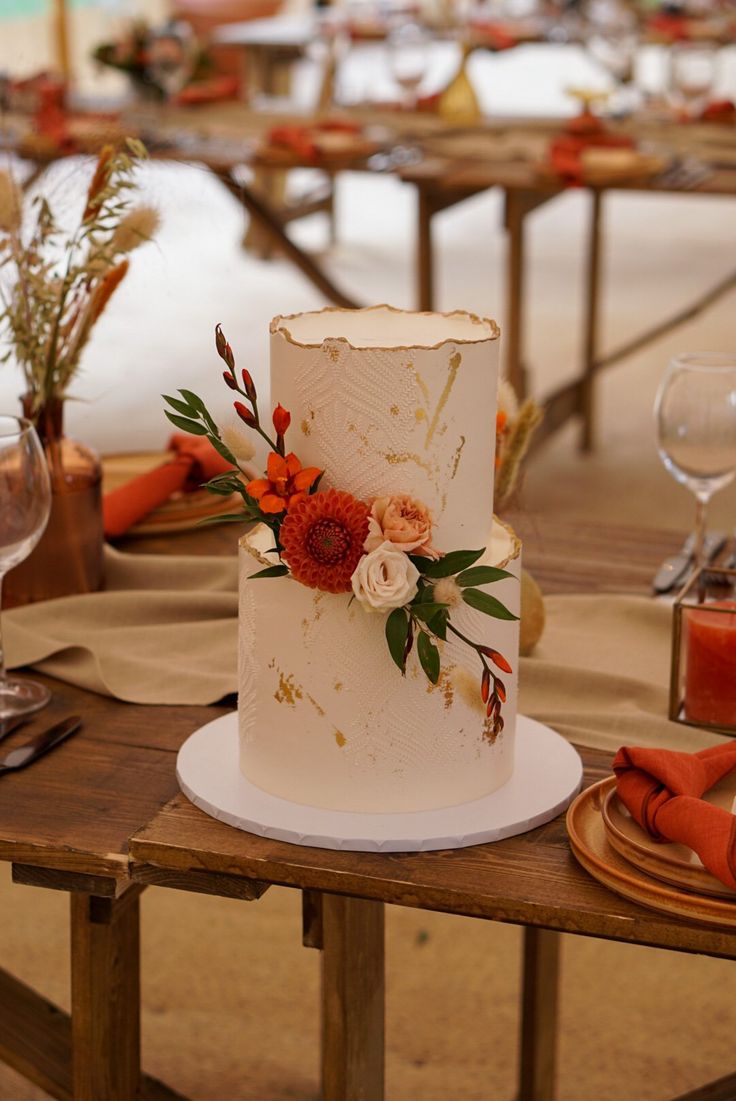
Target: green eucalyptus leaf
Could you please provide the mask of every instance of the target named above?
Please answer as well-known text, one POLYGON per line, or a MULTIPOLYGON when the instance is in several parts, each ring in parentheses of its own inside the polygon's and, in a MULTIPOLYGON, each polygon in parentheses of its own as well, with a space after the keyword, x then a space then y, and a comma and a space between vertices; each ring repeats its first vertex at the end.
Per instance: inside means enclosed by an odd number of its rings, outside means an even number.
POLYGON ((165 414, 169 421, 181 430, 190 434, 198 436, 204 436, 208 435, 208 428, 204 425, 196 421, 170 413, 168 410, 164 410, 165 414))
POLYGON ((438 649, 427 634, 421 630, 417 642, 417 647, 419 659, 423 669, 430 682, 434 684, 438 682, 440 670, 440 657, 438 649))
POLYGON ((494 618, 504 620, 517 621, 519 617, 515 615, 496 598, 480 590, 472 588, 466 588, 463 592, 463 600, 470 606, 494 618))
POLYGON ((411 610, 415 617, 427 623, 439 612, 445 610, 448 606, 441 603, 429 602, 427 603, 411 603, 411 610))
POLYGON ((408 554, 407 556, 412 563, 421 574, 425 574, 429 566, 433 564, 433 560, 425 556, 423 556, 408 554))
POLYGON ((205 412, 206 408, 202 399, 188 389, 179 389, 179 393, 182 397, 191 407, 199 412, 205 412))
POLYGON ((222 514, 205 518, 198 521, 198 526, 205 526, 220 523, 229 523, 238 522, 245 525, 250 522, 250 518, 241 513, 236 514, 222 514))
POLYGON ((430 562, 423 572, 428 578, 439 578, 451 576, 472 566, 485 552, 485 548, 475 551, 464 550, 451 552, 438 560, 430 562))
POLYGON ((507 571, 496 567, 482 566, 475 566, 460 573, 455 579, 458 585, 463 587, 490 584, 506 578, 512 578, 514 575, 507 571))
POLYGON ((197 412, 196 408, 191 406, 186 402, 173 397, 169 395, 161 395, 164 399, 175 411, 188 417, 193 417, 197 412))
POLYGON ((278 564, 266 568, 254 574, 250 575, 249 579, 285 576, 289 573, 288 568, 285 564, 278 564))
POLYGON ((235 456, 225 444, 215 435, 210 432, 208 438, 213 447, 226 461, 231 463, 238 471, 239 469, 235 456))
POLYGON ((427 626, 432 633, 444 641, 447 636, 447 626, 450 616, 449 608, 443 607, 432 619, 428 621, 427 626))
POLYGON ((410 621, 407 614, 403 608, 396 608, 391 612, 386 621, 385 632, 389 650, 393 660, 404 675, 405 672, 405 660, 404 656, 409 630, 410 621))

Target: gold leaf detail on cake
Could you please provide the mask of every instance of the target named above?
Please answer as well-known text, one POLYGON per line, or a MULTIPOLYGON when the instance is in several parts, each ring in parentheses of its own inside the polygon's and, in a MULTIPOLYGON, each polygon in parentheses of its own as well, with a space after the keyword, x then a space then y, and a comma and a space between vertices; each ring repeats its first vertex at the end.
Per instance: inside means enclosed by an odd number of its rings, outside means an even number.
POLYGON ((455 694, 455 687, 453 683, 451 674, 453 667, 448 670, 442 670, 437 684, 427 683, 427 692, 431 694, 435 692, 440 692, 443 697, 444 706, 445 710, 450 710, 453 706, 455 694))
POLYGON ((325 713, 324 709, 320 706, 311 694, 307 693, 307 698, 314 708, 320 717, 324 717, 325 713))
POLYGON ((483 738, 491 745, 493 745, 497 739, 499 735, 494 726, 493 720, 489 718, 485 718, 483 725, 483 738))
POLYGON ((415 418, 417 422, 419 422, 426 419, 427 415, 425 410, 421 408, 417 408, 415 411, 415 418))
POLYGON ((438 426, 440 418, 449 398, 462 362, 462 357, 459 352, 455 352, 450 358, 448 376, 427 432, 425 446, 429 447, 438 426))
POLYGON ((451 480, 454 480, 455 476, 456 476, 460 461, 462 452, 466 442, 466 436, 461 435, 459 444, 453 456, 451 470, 451 480))
POLYGON ((333 686, 335 692, 341 692, 343 689, 343 683, 339 681, 336 681, 333 686))
POLYGON ((344 747, 347 741, 346 737, 337 729, 335 729, 334 734, 335 740, 337 744, 340 748, 344 747))
POLYGON ((465 667, 457 665, 451 669, 451 677, 455 688, 459 693, 467 705, 485 716, 486 709, 481 697, 480 688, 480 677, 474 677, 465 667))
POLYGON ((290 706, 295 706, 297 701, 303 699, 303 689, 296 683, 292 674, 285 675, 282 671, 279 671, 279 685, 274 697, 278 703, 285 703, 290 706))
POLYGON ((311 427, 309 423, 306 418, 301 421, 301 430, 304 436, 309 436, 311 433, 311 427))
POLYGON ((390 405, 390 413, 394 416, 398 416, 400 412, 400 407, 396 404, 390 405))
POLYGON ((391 465, 396 465, 413 462, 427 473, 431 478, 434 472, 431 464, 424 460, 418 455, 414 453, 405 452, 401 453, 390 452, 385 454, 386 461, 391 465))

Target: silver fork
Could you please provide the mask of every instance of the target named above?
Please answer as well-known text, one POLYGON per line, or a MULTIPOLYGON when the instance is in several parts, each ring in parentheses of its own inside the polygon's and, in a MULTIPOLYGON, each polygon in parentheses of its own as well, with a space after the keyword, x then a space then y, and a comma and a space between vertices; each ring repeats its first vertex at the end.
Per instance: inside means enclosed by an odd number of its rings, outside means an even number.
POLYGON ((713 174, 713 168, 693 157, 678 158, 663 172, 658 176, 656 181, 659 186, 675 190, 688 190, 693 189, 713 174))

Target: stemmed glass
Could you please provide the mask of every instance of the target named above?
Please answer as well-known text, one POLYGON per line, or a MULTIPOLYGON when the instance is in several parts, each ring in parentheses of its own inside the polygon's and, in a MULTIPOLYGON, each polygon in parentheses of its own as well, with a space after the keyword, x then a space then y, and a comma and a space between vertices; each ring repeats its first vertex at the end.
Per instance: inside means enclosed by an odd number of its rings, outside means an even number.
POLYGON ((407 111, 415 109, 417 102, 417 90, 425 76, 428 64, 430 40, 423 28, 415 23, 404 23, 391 32, 387 39, 388 54, 392 76, 402 90, 404 99, 403 105, 407 111))
POLYGON ((665 466, 678 481, 689 487, 696 497, 695 564, 702 567, 707 504, 713 494, 730 483, 736 474, 736 354, 687 353, 675 357, 670 363, 660 385, 655 404, 659 454, 665 466))
POLYGON ((707 104, 715 82, 718 54, 713 45, 709 43, 681 43, 672 47, 670 54, 670 97, 676 106, 685 112, 689 118, 694 118, 707 104))
MULTIPOLYGON (((50 512, 51 494, 49 475, 43 450, 32 424, 24 418, 0 415, 0 589, 5 574, 28 556, 38 542, 46 526, 50 512)), ((14 717, 38 710, 49 701, 50 694, 44 686, 30 679, 6 676, 0 632, 0 725, 14 717)))

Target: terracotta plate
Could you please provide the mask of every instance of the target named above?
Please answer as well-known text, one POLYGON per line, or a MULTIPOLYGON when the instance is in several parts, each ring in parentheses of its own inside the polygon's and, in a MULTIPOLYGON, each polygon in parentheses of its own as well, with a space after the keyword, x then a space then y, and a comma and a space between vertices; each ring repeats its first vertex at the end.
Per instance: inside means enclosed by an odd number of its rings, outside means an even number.
MULTIPOLYGON (((194 530, 204 519, 237 511, 241 498, 237 494, 227 497, 219 497, 203 489, 187 493, 181 493, 173 496, 128 531, 127 536, 145 536, 194 530)), ((105 491, 117 488, 141 474, 145 473, 166 461, 171 455, 167 452, 136 452, 103 456, 103 486, 105 491)))
POLYGON ((677 889, 648 876, 623 858, 610 844, 601 811, 604 800, 614 787, 616 778, 611 777, 594 785, 579 795, 567 812, 566 823, 572 850, 579 863, 597 880, 617 894, 649 908, 708 926, 736 930, 736 903, 719 898, 698 895, 677 889))
MULTIPOLYGON (((704 868, 698 857, 686 846, 673 843, 660 843, 655 841, 638 825, 618 798, 615 789, 611 789, 602 803, 601 812, 610 845, 630 863, 649 875, 681 888, 699 893, 736 900, 736 892, 722 883, 704 868)), ((706 797, 709 801, 730 811, 736 791, 736 777, 732 773, 712 789, 706 797)))

